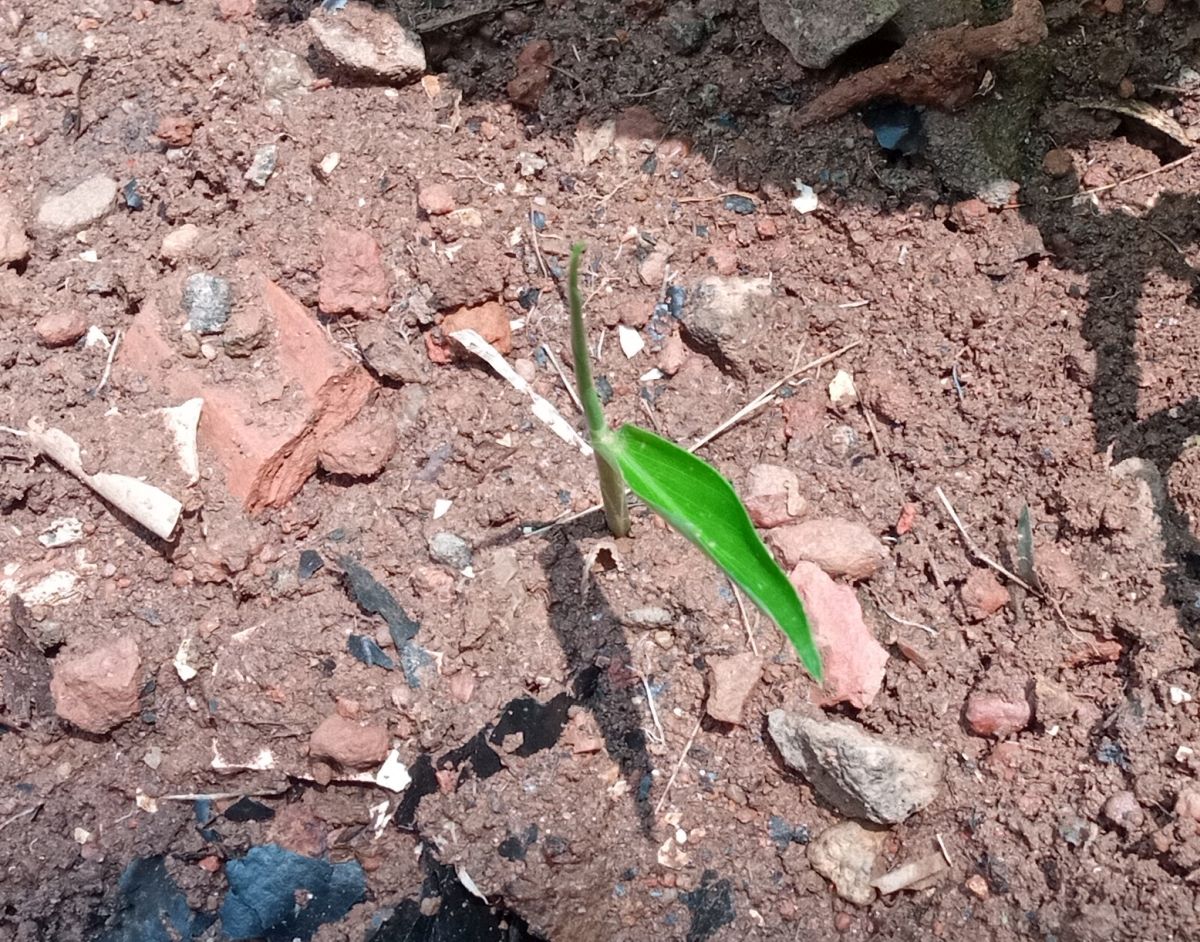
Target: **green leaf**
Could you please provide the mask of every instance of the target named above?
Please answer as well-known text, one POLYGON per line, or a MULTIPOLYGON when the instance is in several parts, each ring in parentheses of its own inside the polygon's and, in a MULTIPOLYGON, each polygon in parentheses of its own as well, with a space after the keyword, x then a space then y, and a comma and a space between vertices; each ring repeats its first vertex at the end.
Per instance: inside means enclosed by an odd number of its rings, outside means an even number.
POLYGON ((615 432, 606 431, 592 441, 598 453, 619 468, 633 492, 706 554, 779 626, 792 642, 807 671, 819 682, 822 678, 821 659, 812 638, 805 611, 798 594, 756 532, 748 514, 730 483, 708 464, 674 444, 642 428, 626 424, 615 432))

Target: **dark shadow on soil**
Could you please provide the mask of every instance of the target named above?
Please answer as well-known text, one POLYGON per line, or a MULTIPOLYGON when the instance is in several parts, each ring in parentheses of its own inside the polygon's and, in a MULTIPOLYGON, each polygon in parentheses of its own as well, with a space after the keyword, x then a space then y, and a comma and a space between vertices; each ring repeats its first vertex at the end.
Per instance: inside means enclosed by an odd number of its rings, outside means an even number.
POLYGON ((577 698, 591 709, 604 738, 608 755, 617 762, 634 795, 643 834, 650 837, 654 819, 649 804, 652 764, 646 746, 642 712, 632 699, 642 688, 633 670, 631 654, 623 631, 600 588, 584 570, 584 561, 573 535, 577 529, 560 528, 549 533, 539 557, 549 585, 549 618, 572 673, 572 686, 577 698))
MULTIPOLYGON (((1200 434, 1200 397, 1194 397, 1139 420, 1139 403, 1144 371, 1136 352, 1139 323, 1139 299, 1152 273, 1159 270, 1188 287, 1189 304, 1200 309, 1200 272, 1191 267, 1181 252, 1200 242, 1200 196, 1168 191, 1141 218, 1117 211, 1090 216, 1084 230, 1075 218, 1070 237, 1081 242, 1077 256, 1059 263, 1088 276, 1088 308, 1082 334, 1097 356, 1091 384, 1096 451, 1112 450, 1113 463, 1137 456, 1153 464, 1161 477, 1162 493, 1156 495, 1163 522, 1165 548, 1170 567, 1163 575, 1168 603, 1176 609, 1180 625, 1191 642, 1200 645, 1200 544, 1190 530, 1188 517, 1171 495, 1168 474, 1190 438, 1200 434), (1124 264, 1118 268, 1109 264, 1114 257, 1122 257, 1124 264)), ((1073 221, 1033 206, 1028 213, 1048 240, 1073 221)))

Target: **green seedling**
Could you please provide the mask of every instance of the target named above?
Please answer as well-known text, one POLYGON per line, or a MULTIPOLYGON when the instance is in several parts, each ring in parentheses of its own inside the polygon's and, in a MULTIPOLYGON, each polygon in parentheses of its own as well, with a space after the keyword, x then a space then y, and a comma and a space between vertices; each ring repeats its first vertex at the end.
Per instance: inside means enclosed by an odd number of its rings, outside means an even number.
POLYGON ((640 427, 626 423, 614 431, 608 427, 593 381, 583 316, 583 302, 579 287, 579 267, 585 247, 577 242, 571 253, 568 282, 572 350, 577 384, 597 462, 605 515, 609 529, 618 537, 626 536, 631 528, 625 486, 716 563, 790 639, 807 671, 819 682, 823 676, 821 663, 799 595, 758 535, 745 508, 730 483, 713 467, 671 442, 640 427))

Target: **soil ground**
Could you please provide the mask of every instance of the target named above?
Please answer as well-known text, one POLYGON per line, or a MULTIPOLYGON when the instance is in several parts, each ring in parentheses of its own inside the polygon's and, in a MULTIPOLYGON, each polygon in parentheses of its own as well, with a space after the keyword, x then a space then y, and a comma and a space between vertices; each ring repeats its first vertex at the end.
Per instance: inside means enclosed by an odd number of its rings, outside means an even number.
MULTIPOLYGON (((175 277, 198 270, 265 274, 315 315, 327 229, 368 230, 381 244, 393 302, 380 319, 411 348, 411 377, 381 383, 373 402, 398 436, 394 457, 369 481, 319 471, 287 505, 245 519, 219 477, 205 473, 173 542, 154 539, 13 435, 0 436, 0 563, 28 573, 73 572, 74 593, 5 630, 10 662, 19 630, 38 641, 41 680, 57 658, 127 635, 141 650, 139 713, 107 735, 84 733, 36 704, 27 717, 0 714, 0 940, 136 939, 131 863, 158 860, 193 912, 215 916, 229 889, 229 865, 264 843, 363 867, 366 897, 313 939, 402 939, 1191 939, 1198 933, 1200 706, 1193 639, 1200 607, 1200 425, 1196 267, 1200 265, 1200 159, 1159 170, 1185 153, 1132 118, 1063 118, 1070 101, 1114 97, 1121 78, 1196 133, 1200 90, 1177 85, 1181 67, 1200 68, 1195 4, 1052 4, 1049 88, 1024 148, 1019 206, 976 212, 920 157, 888 156, 856 114, 796 132, 788 116, 873 51, 821 73, 801 70, 762 28, 755 5, 590 2, 512 5, 506 12, 396 3, 397 18, 423 29, 432 82, 390 88, 332 80, 273 104, 261 86, 273 49, 309 55, 308 6, 264 0, 241 16, 235 3, 35 4, 0 3, 0 113, 19 116, 0 132, 0 190, 28 221, 44 196, 100 172, 137 185, 142 211, 119 205, 81 241, 37 234, 27 260, 0 271, 0 418, 16 429, 33 417, 82 435, 112 409, 136 415, 178 400, 117 370, 97 395, 107 359, 103 348, 39 344, 33 328, 47 314, 72 310, 113 338, 175 277), (526 530, 597 499, 590 463, 531 418, 525 400, 479 362, 430 363, 424 337, 455 306, 497 297, 516 321, 512 354, 542 394, 579 422, 542 343, 566 358, 566 324, 559 277, 573 239, 588 241, 590 321, 606 334, 596 369, 611 387, 610 420, 652 424, 677 441, 694 441, 796 365, 862 341, 702 450, 738 486, 760 462, 797 473, 812 515, 858 519, 887 542, 889 561, 857 590, 869 623, 891 654, 884 688, 866 710, 836 709, 873 733, 933 749, 947 769, 940 798, 887 836, 885 867, 946 847, 952 866, 936 886, 853 907, 810 867, 803 841, 842 819, 781 763, 764 731, 767 710, 805 704, 812 688, 781 635, 762 619, 753 636, 768 665, 741 728, 703 720, 707 660, 747 650, 747 631, 727 584, 693 549, 643 512, 611 555, 597 514, 532 536, 526 530), (766 276, 787 304, 757 331, 740 374, 691 349, 675 374, 647 379, 669 337, 626 359, 615 326, 644 326, 663 285, 644 283, 639 266, 665 242, 672 282, 689 288, 711 273, 766 276), (402 794, 340 780, 306 755, 310 733, 336 709, 387 728, 415 780, 402 794), (960 592, 978 562, 935 494, 940 486, 982 553, 1013 566, 1019 513, 1029 507, 1045 600, 1010 583, 1008 604, 985 620, 969 619, 960 592), (420 685, 348 654, 348 636, 367 635, 397 658, 387 626, 351 597, 356 564, 386 586, 419 626, 420 685), (1003 743, 972 734, 962 714, 971 690, 1001 677, 1036 693, 1032 724, 1003 743), (535 37, 552 43, 556 65, 536 111, 507 100, 518 50, 535 37), (164 235, 188 222, 204 230, 203 255, 171 265, 159 251, 164 235), (473 554, 467 576, 430 558, 430 539, 441 530, 463 537, 473 554), (826 390, 835 367, 854 374, 864 406, 835 411, 826 390), (419 189, 446 184, 460 212, 431 218, 417 208, 419 189), (261 190, 243 179, 256 150, 276 143, 279 167, 261 190), (62 516, 82 521, 81 541, 45 549, 36 538, 62 516), (624 114, 626 133, 598 157, 586 152, 598 125, 624 114), (153 137, 165 115, 193 122, 191 142, 174 148, 153 137), (822 207, 803 216, 790 206, 796 179, 816 186, 822 207), (1138 811, 1120 825, 1102 812, 1111 795, 1129 791, 1138 811), (697 49, 680 40, 680 17, 709 24, 697 49), (215 755, 241 766, 270 748, 271 769, 214 769, 215 755), (198 676, 184 681, 172 662, 185 638, 198 676), (1058 147, 1074 169, 1051 178, 1041 161, 1058 147), (199 821, 193 794, 216 794, 213 820, 199 821), (1140 179, 1076 201, 1074 192, 1142 174, 1140 179), (326 565, 300 579, 301 552, 317 551, 326 565), (453 867, 470 876, 489 902, 464 894, 453 867), (918 506, 912 530, 895 529, 905 504, 918 506)), ((217 352, 212 367, 253 390, 256 363, 217 352)), ((355 356, 359 321, 325 317, 329 340, 355 356)), ((194 938, 226 937, 199 919, 194 938)))

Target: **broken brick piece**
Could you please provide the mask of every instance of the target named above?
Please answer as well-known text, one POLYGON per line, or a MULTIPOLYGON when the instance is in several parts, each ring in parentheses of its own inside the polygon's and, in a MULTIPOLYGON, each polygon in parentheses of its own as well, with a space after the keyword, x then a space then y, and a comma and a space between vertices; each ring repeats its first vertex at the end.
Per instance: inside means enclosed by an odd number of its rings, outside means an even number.
POLYGON ((157 299, 148 298, 128 330, 114 369, 114 381, 127 384, 138 378, 165 399, 176 400, 200 397, 205 401, 198 434, 202 457, 215 463, 224 472, 227 488, 249 513, 286 505, 316 469, 323 444, 357 417, 377 386, 369 374, 334 345, 314 317, 280 287, 258 275, 259 288, 246 302, 259 305, 274 342, 252 369, 246 360, 224 361, 220 371, 203 367, 203 361, 181 357, 167 339, 166 329, 171 326, 157 299))

